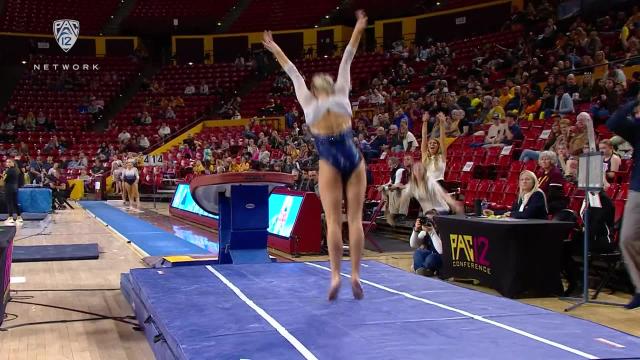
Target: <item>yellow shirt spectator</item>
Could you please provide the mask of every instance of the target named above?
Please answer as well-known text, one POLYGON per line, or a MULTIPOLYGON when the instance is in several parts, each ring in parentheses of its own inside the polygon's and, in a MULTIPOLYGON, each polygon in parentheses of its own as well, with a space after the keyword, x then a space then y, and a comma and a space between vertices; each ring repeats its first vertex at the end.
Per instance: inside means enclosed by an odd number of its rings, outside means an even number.
POLYGON ((504 108, 513 97, 513 95, 509 94, 508 90, 507 92, 500 95, 499 99, 499 103, 502 108, 504 108))
POLYGON ((485 119, 485 123, 492 123, 494 114, 498 114, 500 119, 501 119, 505 118, 505 112, 502 106, 495 106, 490 110, 485 119))
POLYGON ((244 172, 248 171, 250 167, 249 164, 249 163, 242 161, 244 162, 239 163, 235 163, 231 164, 230 169, 231 172, 244 172))
POLYGON ((205 169, 203 165, 200 161, 197 161, 193 167, 193 173, 197 175, 200 175, 204 173, 205 171, 205 169))

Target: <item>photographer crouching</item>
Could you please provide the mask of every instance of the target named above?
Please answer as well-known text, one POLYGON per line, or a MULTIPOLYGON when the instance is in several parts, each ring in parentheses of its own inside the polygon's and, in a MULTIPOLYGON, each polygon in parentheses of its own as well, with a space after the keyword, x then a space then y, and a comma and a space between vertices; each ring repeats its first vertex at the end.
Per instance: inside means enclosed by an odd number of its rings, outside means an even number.
POLYGON ((442 266, 442 261, 441 257, 442 251, 442 242, 437 232, 433 218, 437 214, 437 210, 428 210, 424 217, 419 217, 416 221, 410 240, 410 244, 411 248, 416 249, 413 255, 413 263, 412 270, 420 275, 427 276, 435 276, 442 266))

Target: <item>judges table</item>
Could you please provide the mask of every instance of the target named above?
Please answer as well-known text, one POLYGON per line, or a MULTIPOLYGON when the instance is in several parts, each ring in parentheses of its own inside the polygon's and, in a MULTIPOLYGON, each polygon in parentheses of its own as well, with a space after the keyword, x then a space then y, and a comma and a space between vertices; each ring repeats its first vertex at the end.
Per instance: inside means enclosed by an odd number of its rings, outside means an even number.
POLYGON ((574 224, 567 222, 540 220, 498 219, 478 218, 456 215, 452 216, 439 216, 435 218, 443 245, 443 265, 441 273, 444 278, 474 279, 479 281, 481 285, 493 288, 508 298, 558 295, 562 288, 560 276, 563 241, 567 236, 574 224))
POLYGON ((16 230, 15 226, 0 226, 0 325, 2 324, 4 317, 6 305, 9 299, 10 272, 11 262, 11 256, 13 244, 13 240, 16 230))

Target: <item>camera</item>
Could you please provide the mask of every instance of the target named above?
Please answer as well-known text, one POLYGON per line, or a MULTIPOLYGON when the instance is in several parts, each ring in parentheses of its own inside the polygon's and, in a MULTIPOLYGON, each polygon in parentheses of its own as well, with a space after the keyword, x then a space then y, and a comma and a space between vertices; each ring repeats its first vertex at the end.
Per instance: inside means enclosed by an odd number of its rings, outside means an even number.
POLYGON ((422 227, 423 226, 430 227, 434 227, 434 225, 433 221, 426 217, 421 217, 420 216, 419 221, 422 227))

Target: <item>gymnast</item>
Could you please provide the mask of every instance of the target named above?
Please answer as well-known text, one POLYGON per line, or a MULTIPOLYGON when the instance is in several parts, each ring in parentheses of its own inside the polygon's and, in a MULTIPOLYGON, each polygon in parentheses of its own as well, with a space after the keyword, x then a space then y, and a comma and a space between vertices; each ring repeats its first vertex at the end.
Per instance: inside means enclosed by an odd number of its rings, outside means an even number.
POLYGON ((274 41, 270 31, 264 31, 263 45, 272 53, 293 82, 297 99, 304 111, 306 121, 312 132, 320 159, 319 164, 319 192, 326 219, 328 248, 331 266, 331 281, 328 295, 329 301, 337 298, 341 278, 340 271, 343 248, 342 235, 342 208, 343 194, 346 194, 347 213, 350 247, 352 292, 355 299, 362 299, 364 295, 360 280, 360 263, 363 249, 364 237, 362 222, 362 214, 366 188, 365 164, 363 158, 353 142, 351 103, 349 99, 350 83, 350 67, 363 32, 367 25, 367 17, 363 9, 355 12, 357 20, 350 41, 345 49, 336 81, 328 74, 320 73, 314 74, 309 91, 302 76, 280 48, 274 41))

